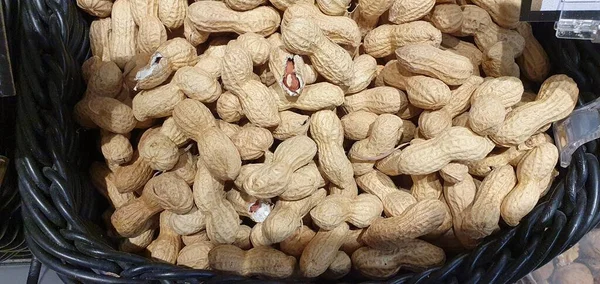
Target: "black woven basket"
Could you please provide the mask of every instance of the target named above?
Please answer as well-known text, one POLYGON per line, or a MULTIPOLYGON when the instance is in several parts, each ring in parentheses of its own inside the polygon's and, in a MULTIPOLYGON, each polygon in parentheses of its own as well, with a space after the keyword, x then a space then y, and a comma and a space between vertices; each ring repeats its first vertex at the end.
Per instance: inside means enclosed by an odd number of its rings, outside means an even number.
MULTIPOLYGON (((116 250, 99 226, 101 212, 107 205, 91 186, 85 173, 94 143, 89 134, 77 127, 71 116, 71 110, 83 93, 84 85, 80 75, 80 66, 89 55, 88 22, 77 9, 74 0, 26 0, 22 3, 19 47, 21 51, 17 65, 18 96, 17 151, 16 165, 18 173, 27 243, 34 255, 30 277, 31 283, 36 280, 40 262, 56 271, 64 282, 140 283, 157 282, 165 283, 234 282, 265 282, 265 281, 220 274, 210 271, 195 270, 152 261, 146 258, 116 250)), ((516 228, 506 228, 487 239, 473 251, 450 258, 443 267, 430 269, 418 274, 402 272, 388 283, 512 283, 572 246, 600 221, 599 192, 600 174, 597 141, 592 141, 577 150, 569 167, 561 172, 550 192, 516 228)), ((597 47, 588 42, 559 40, 555 39, 551 25, 536 25, 535 30, 553 62, 553 72, 567 74, 575 79, 581 91, 580 104, 593 100, 600 91, 600 53, 597 47)), ((348 282, 366 281, 354 273, 342 280, 348 282)))

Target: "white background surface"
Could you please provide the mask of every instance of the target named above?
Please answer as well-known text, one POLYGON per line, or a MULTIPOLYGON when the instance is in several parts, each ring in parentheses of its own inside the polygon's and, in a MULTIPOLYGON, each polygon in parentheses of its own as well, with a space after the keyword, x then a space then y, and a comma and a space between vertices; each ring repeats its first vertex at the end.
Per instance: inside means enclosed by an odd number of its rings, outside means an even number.
MULTIPOLYGON (((0 266, 0 283, 12 283, 17 284, 26 283, 28 271, 29 271, 29 265, 25 264, 11 265, 4 265, 0 266)), ((46 267, 42 267, 40 279, 39 283, 44 284, 61 284, 62 282, 58 277, 55 272, 48 269, 46 267)))

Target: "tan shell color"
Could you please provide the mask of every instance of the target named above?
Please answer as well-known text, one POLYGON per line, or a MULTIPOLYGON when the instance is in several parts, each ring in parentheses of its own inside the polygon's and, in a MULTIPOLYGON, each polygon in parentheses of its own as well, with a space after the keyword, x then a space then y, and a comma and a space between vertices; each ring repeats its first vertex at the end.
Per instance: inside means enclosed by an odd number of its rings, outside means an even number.
POLYGON ((297 1, 298 3, 288 8, 285 12, 282 19, 282 30, 285 30, 285 28, 293 19, 302 18, 310 20, 320 28, 325 36, 335 43, 348 46, 357 47, 360 45, 361 39, 361 34, 358 25, 354 21, 347 17, 341 16, 329 16, 322 13, 316 6, 311 3, 300 3, 303 1, 297 1))
POLYGON ((296 265, 296 258, 286 255, 280 251, 266 246, 253 248, 247 251, 241 249, 232 245, 221 245, 214 248, 209 252, 208 257, 211 268, 218 271, 231 273, 243 276, 251 276, 260 275, 272 278, 286 278, 291 276, 296 265))
POLYGON ((459 31, 461 28, 463 20, 463 16, 461 6, 454 4, 442 4, 440 5, 436 5, 431 12, 429 18, 433 25, 443 33, 451 33, 459 31))
POLYGON ((517 29, 520 35, 524 37, 525 41, 525 46, 522 55, 517 60, 521 70, 525 77, 532 81, 540 83, 544 81, 548 75, 550 70, 550 62, 547 54, 541 45, 533 35, 530 23, 522 22, 518 24, 517 29))
POLYGON ((192 4, 188 7, 188 16, 194 27, 200 31, 213 33, 220 32, 232 32, 240 34, 252 32, 265 36, 269 35, 275 32, 279 26, 281 19, 276 10, 270 7, 262 6, 248 11, 238 12, 228 8, 226 4, 220 1, 200 1, 192 4))
POLYGON ((344 242, 349 231, 348 225, 344 222, 330 231, 320 230, 318 231, 305 248, 300 258, 299 264, 300 268, 300 273, 305 277, 315 277, 325 272, 335 259, 338 251, 344 242))
POLYGON ((362 110, 357 110, 359 111, 352 112, 346 115, 341 118, 341 122, 343 127, 344 133, 345 138, 356 141, 364 139, 368 137, 368 133, 372 124, 374 123, 378 116, 377 114, 370 112, 362 110))
POLYGON ((523 142, 533 135, 538 129, 550 123, 565 118, 573 109, 578 98, 579 91, 574 81, 566 75, 556 75, 549 78, 543 83, 537 98, 534 102, 527 103, 511 111, 497 133, 490 137, 494 142, 502 146, 506 146, 517 145, 523 142))
POLYGON ((354 76, 353 63, 351 56, 341 47, 328 39, 318 26, 313 22, 305 18, 295 18, 282 27, 282 38, 285 45, 288 50, 297 54, 309 56, 316 70, 320 74, 332 83, 338 85, 343 89, 348 89, 354 76))
POLYGON ((530 212, 537 202, 541 194, 548 185, 547 181, 544 181, 547 176, 551 174, 558 160, 558 150, 552 143, 545 143, 536 147, 527 153, 520 161, 516 171, 518 182, 516 187, 504 198, 501 208, 501 215, 507 224, 514 226, 518 224, 522 218, 530 212))
POLYGON ((331 182, 343 188, 350 188, 355 187, 354 172, 351 164, 345 153, 343 146, 343 138, 344 134, 343 127, 340 120, 333 111, 323 110, 313 114, 311 118, 310 127, 310 132, 313 139, 316 143, 318 148, 318 154, 319 164, 325 177, 331 182))
POLYGON ((431 11, 435 4, 436 0, 395 0, 390 8, 389 13, 389 20, 394 23, 398 24, 415 21, 425 16, 431 11))
POLYGON ((459 85, 465 82, 473 73, 473 67, 471 62, 468 58, 453 53, 449 51, 445 51, 427 44, 415 44, 398 48, 395 52, 398 59, 398 64, 403 68, 411 72, 434 77, 449 85, 459 85))
POLYGON ((463 161, 470 161, 479 160, 485 157, 494 148, 494 144, 488 139, 483 137, 478 136, 465 127, 451 127, 435 138, 417 144, 413 144, 404 149, 398 157, 397 165, 399 172, 412 175, 432 173, 439 170, 452 161, 458 160, 463 161))
POLYGON ((389 113, 393 114, 407 107, 408 101, 405 93, 393 87, 387 87, 378 87, 370 89, 351 95, 345 97, 343 106, 346 111, 350 113, 362 110, 377 114, 389 113))
POLYGON ((445 253, 442 249, 419 239, 406 239, 399 242, 396 247, 390 250, 380 250, 367 247, 363 247, 359 249, 352 254, 352 264, 365 276, 377 279, 384 279, 394 275, 403 267, 408 267, 419 270, 437 266, 441 264, 445 261, 445 253))
POLYGON ((411 44, 424 43, 431 45, 435 47, 439 47, 442 40, 442 33, 432 25, 430 23, 423 21, 417 21, 398 25, 381 25, 372 30, 365 36, 363 45, 365 52, 376 58, 382 58, 393 54, 397 48, 411 44))
POLYGON ((215 244, 207 241, 201 241, 196 243, 185 246, 179 253, 177 260, 177 264, 180 265, 185 266, 196 269, 209 269, 210 267, 209 263, 208 256, 210 250, 215 247, 215 244))
POLYGON ((416 238, 427 234, 439 227, 442 223, 446 214, 446 208, 442 201, 429 199, 413 204, 400 215, 395 217, 377 219, 366 230, 362 237, 363 241, 372 248, 385 249, 392 249, 399 242, 404 239, 416 238))
POLYGON ((374 195, 363 193, 353 199, 342 195, 331 195, 322 200, 321 203, 311 210, 310 215, 315 225, 324 230, 330 230, 334 229, 342 223, 346 221, 358 228, 363 228, 367 227, 377 218, 381 215, 383 209, 381 201, 374 195))
POLYGON ((509 164, 495 169, 484 179, 479 187, 478 192, 472 204, 463 211, 462 223, 460 227, 462 234, 458 235, 460 241, 466 247, 472 247, 478 243, 478 241, 491 234, 499 229, 498 222, 500 218, 500 208, 503 200, 516 184, 516 177, 514 169, 509 164))

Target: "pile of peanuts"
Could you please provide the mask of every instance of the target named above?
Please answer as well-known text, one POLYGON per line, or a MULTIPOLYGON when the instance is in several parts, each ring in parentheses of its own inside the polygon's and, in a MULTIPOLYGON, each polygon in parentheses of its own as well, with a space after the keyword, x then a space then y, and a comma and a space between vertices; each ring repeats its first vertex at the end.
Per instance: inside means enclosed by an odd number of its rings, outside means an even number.
POLYGON ((138 253, 169 263, 242 275, 272 278, 296 277, 338 279, 355 270, 370 278, 389 278, 403 268, 417 271, 444 264, 447 253, 475 248, 482 239, 506 225, 515 226, 530 212, 555 178, 558 151, 547 131, 552 123, 567 117, 574 109, 579 92, 574 80, 564 75, 549 76, 549 59, 527 24, 519 22, 520 0, 315 0, 231 0, 215 1, 153 0, 77 0, 79 7, 98 18, 90 27, 92 56, 81 69, 88 88, 82 100, 75 105, 74 117, 83 128, 100 128, 100 148, 106 163, 96 162, 89 171, 95 186, 114 206, 105 213, 107 227, 122 251, 138 253))
POLYGON ((600 282, 600 229, 596 228, 583 237, 580 242, 551 261, 530 274, 520 283, 530 283, 547 284, 551 283, 560 284, 592 284, 600 282))

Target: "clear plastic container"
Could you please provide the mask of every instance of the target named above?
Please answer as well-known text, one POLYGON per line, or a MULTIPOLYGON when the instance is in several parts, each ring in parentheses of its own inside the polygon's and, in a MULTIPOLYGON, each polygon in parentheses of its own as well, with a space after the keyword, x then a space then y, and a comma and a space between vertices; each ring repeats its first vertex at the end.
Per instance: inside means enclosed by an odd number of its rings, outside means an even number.
POLYGON ((572 155, 578 147, 590 141, 600 138, 600 98, 576 110, 566 118, 553 124, 555 142, 559 150, 560 158, 560 164, 563 168, 570 164, 572 155))
POLYGON ((590 40, 593 42, 600 42, 600 36, 599 32, 600 28, 600 1, 594 0, 559 0, 558 9, 560 12, 559 20, 555 23, 556 35, 558 38, 573 39, 581 39, 590 40))

